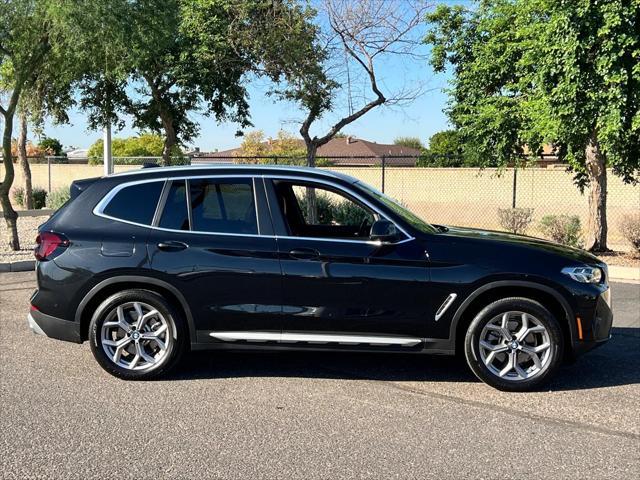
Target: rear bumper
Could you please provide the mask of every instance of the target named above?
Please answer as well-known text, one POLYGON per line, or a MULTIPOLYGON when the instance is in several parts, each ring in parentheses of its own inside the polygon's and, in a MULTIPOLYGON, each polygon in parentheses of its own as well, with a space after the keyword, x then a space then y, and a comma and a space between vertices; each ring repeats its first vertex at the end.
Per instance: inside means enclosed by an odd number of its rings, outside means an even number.
POLYGON ((79 323, 62 319, 45 314, 36 310, 32 310, 27 317, 28 324, 33 333, 60 340, 78 343, 82 343, 80 327, 79 323))

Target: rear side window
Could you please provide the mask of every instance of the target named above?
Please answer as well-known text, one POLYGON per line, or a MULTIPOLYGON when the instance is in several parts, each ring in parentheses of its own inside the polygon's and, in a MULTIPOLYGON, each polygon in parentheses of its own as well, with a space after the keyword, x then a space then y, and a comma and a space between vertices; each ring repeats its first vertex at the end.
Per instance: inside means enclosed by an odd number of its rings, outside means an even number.
POLYGON ((177 181, 173 181, 169 190, 158 226, 164 228, 178 230, 189 230, 189 223, 187 205, 186 188, 184 179, 177 181))
POLYGON ((125 187, 118 191, 102 211, 103 214, 118 219, 146 225, 151 225, 153 218, 164 182, 158 181, 133 185, 125 187))
POLYGON ((190 191, 192 214, 192 230, 204 232, 257 234, 258 230, 252 183, 250 179, 227 180, 209 179, 199 180, 190 180, 190 191))

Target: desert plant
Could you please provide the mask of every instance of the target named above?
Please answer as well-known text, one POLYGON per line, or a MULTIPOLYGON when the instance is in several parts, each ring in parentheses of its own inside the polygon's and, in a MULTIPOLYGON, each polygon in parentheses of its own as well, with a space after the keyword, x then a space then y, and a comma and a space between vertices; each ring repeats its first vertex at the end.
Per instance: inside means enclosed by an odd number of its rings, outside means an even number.
POLYGON ((533 216, 534 210, 530 208, 508 208, 506 209, 498 209, 499 223, 504 229, 515 234, 524 234, 526 230, 533 220, 533 216))
POLYGON ((575 247, 582 247, 583 243, 582 238, 582 231, 580 218, 576 215, 564 215, 547 215, 542 218, 540 222, 540 230, 545 236, 556 242, 575 247))
POLYGON ((48 193, 47 191, 41 188, 35 187, 32 192, 33 203, 34 209, 41 209, 45 207, 48 193))
POLYGON ((53 191, 47 196, 47 200, 46 204, 47 208, 57 210, 69 200, 70 196, 69 188, 60 188, 53 191))
POLYGON ((620 230, 624 238, 630 243, 636 254, 640 254, 640 213, 636 213, 632 214, 628 214, 623 216, 619 223, 620 230))
MULTIPOLYGON (((32 192, 33 205, 35 209, 40 209, 44 207, 46 203, 47 191, 41 188, 35 187, 32 192)), ((12 191, 12 196, 15 204, 21 207, 25 207, 25 192, 23 187, 15 187, 12 191)))

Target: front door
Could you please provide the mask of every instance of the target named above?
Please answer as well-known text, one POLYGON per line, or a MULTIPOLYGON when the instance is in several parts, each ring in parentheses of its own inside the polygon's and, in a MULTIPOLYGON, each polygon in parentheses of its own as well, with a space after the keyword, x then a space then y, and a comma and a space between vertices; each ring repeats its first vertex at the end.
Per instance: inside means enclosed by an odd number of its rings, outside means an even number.
MULTIPOLYGON (((266 183, 270 208, 273 215, 283 276, 283 341, 302 341, 309 337, 309 343, 349 343, 350 338, 341 338, 340 335, 353 335, 361 337, 427 337, 427 311, 429 312, 427 259, 423 248, 409 236, 400 236, 396 242, 386 244, 370 241, 369 236, 371 224, 382 216, 351 192, 323 182, 271 178, 266 183)), ((382 345, 386 340, 361 342, 382 345)))
POLYGON ((165 188, 161 202, 165 207, 157 214, 156 225, 147 243, 152 267, 160 275, 171 277, 171 283, 179 289, 191 307, 199 342, 234 340, 233 334, 249 331, 280 333, 281 274, 276 245, 268 212, 265 208, 262 181, 256 186, 250 177, 228 178, 213 177, 171 181, 165 188))

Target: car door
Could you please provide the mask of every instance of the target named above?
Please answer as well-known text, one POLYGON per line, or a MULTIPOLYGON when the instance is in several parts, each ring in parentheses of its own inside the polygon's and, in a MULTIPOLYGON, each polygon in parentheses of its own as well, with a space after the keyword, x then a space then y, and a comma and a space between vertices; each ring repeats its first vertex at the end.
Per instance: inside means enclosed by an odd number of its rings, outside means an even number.
POLYGON ((338 335, 427 337, 428 287, 427 260, 424 249, 409 235, 403 234, 393 243, 372 242, 368 237, 371 223, 382 216, 354 192, 339 185, 316 180, 272 177, 264 179, 275 231, 278 237, 278 247, 283 277, 283 341, 301 341, 347 343, 338 335), (319 208, 314 220, 309 217, 308 205, 312 193, 319 208))
POLYGON ((190 306, 196 327, 198 342, 234 340, 234 332, 258 331, 279 333, 281 312, 281 272, 271 222, 265 205, 262 181, 257 186, 252 177, 214 177, 179 179, 168 181, 161 199, 161 206, 156 214, 155 225, 148 242, 151 267, 164 276, 181 291, 190 306))

